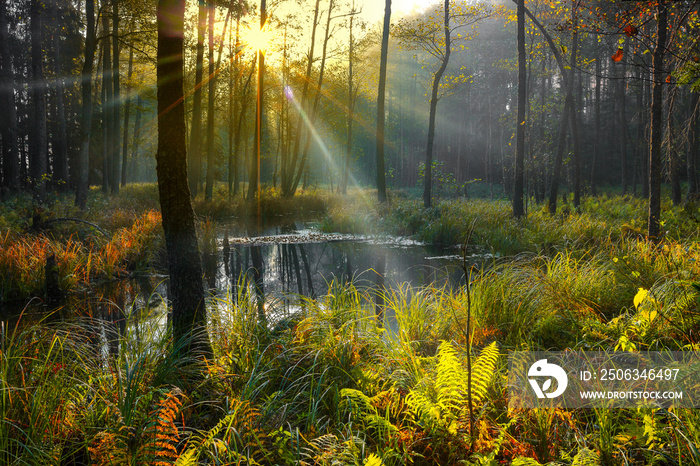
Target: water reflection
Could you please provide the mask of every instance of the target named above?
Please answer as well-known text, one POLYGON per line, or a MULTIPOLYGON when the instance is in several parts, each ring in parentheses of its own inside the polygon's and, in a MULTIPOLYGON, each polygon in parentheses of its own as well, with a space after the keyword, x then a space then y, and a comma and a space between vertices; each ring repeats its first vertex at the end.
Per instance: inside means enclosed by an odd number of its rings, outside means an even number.
MULTIPOLYGON (((383 325, 385 316, 385 291, 405 282, 413 286, 458 286, 464 283, 459 249, 434 250, 412 241, 397 237, 369 238, 319 234, 293 225, 266 230, 264 236, 251 239, 251 235, 228 228, 204 241, 202 257, 205 282, 214 298, 230 299, 233 306, 241 295, 253 300, 259 322, 267 322, 271 325, 303 307, 301 296, 315 298, 326 293, 331 282, 345 284, 350 282, 362 291, 369 291, 369 300, 373 296, 377 320, 383 325)), ((138 277, 104 284, 85 294, 72 296, 60 303, 46 304, 36 299, 26 306, 0 305, 0 319, 13 321, 23 312, 23 320, 55 319, 68 320, 79 318, 90 322, 88 339, 93 343, 96 352, 105 358, 119 354, 124 335, 129 335, 129 344, 144 345, 166 332, 168 315, 162 297, 168 297, 167 275, 138 277)), ((210 304, 218 309, 229 307, 217 305, 215 299, 210 304)))
POLYGON ((205 275, 209 288, 216 297, 238 296, 240 286, 245 286, 255 295, 260 319, 264 319, 272 307, 284 317, 303 305, 300 296, 314 298, 325 293, 331 282, 343 284, 351 282, 361 290, 372 289, 377 317, 381 321, 384 315, 384 290, 406 282, 412 285, 457 286, 464 282, 460 267, 461 259, 458 248, 435 250, 415 242, 396 237, 370 238, 335 235, 325 235, 291 226, 269 229, 259 236, 226 230, 220 236, 216 247, 204 254, 205 275))

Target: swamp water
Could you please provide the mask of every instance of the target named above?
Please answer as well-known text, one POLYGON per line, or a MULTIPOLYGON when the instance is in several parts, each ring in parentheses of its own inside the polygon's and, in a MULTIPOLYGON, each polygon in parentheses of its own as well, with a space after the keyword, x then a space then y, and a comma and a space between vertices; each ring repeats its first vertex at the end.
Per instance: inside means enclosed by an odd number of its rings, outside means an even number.
MULTIPOLYGON (((260 306, 271 326, 302 309, 302 297, 316 298, 328 294, 331 284, 342 285, 350 282, 367 297, 368 304, 377 299, 377 290, 394 288, 407 284, 416 287, 427 285, 455 287, 464 284, 462 251, 459 247, 433 248, 403 237, 383 236, 376 237, 321 233, 304 225, 297 225, 269 228, 254 236, 225 227, 204 241, 202 258, 205 283, 210 295, 208 307, 224 315, 239 296, 247 296, 260 306)), ((91 318, 103 343, 112 340, 108 334, 112 332, 134 335, 161 333, 167 326, 167 311, 164 301, 168 298, 168 275, 147 275, 112 282, 96 287, 88 293, 74 295, 62 302, 49 305, 36 298, 20 307, 5 305, 0 311, 0 320, 15 321, 21 313, 24 320, 38 320, 53 312, 48 319, 62 320, 77 317, 91 318)), ((468 264, 481 264, 491 255, 475 254, 467 257, 468 264)), ((386 315, 386 326, 396 331, 396 324, 392 315, 386 315)), ((119 350, 107 344, 102 350, 112 353, 119 350)))

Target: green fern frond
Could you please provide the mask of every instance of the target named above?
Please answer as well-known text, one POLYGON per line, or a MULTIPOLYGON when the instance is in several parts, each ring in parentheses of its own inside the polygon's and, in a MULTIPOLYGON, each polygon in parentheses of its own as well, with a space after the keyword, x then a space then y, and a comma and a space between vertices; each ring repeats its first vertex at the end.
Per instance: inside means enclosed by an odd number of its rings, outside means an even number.
POLYGON ((340 391, 340 395, 342 399, 341 404, 341 409, 347 409, 354 414, 359 415, 370 413, 376 414, 376 409, 372 406, 371 399, 361 391, 353 389, 345 388, 340 391))
POLYGON ((204 436, 194 440, 194 445, 188 446, 184 453, 179 457, 175 463, 175 466, 188 466, 195 465, 201 453, 209 447, 214 441, 214 440, 224 428, 228 429, 234 421, 236 416, 235 413, 227 415, 223 418, 211 429, 204 436))
POLYGON ((535 460, 536 459, 525 457, 518 457, 513 459, 511 466, 542 466, 542 464, 535 460))
POLYGON ((600 459, 597 453, 587 448, 583 448, 578 452, 574 458, 571 466, 601 466, 600 459))

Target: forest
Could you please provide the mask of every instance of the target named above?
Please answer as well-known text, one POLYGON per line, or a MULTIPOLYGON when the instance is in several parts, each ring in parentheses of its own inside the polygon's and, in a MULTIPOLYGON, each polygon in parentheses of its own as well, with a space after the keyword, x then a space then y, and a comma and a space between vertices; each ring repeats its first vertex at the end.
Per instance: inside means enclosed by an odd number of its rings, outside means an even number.
POLYGON ((700 0, 80 0, 0 0, 0 463, 11 465, 504 465, 700 465, 700 0))

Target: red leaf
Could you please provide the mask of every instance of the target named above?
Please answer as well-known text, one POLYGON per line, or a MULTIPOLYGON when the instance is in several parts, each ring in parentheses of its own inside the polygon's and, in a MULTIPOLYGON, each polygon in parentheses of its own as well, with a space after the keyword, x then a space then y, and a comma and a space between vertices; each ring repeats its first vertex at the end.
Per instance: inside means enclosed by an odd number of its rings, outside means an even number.
POLYGON ((638 32, 637 28, 635 26, 631 25, 627 25, 624 29, 624 33, 629 37, 635 36, 638 32))
POLYGON ((668 75, 666 78, 666 83, 671 83, 671 75, 668 75))
POLYGON ((611 55, 613 56, 611 57, 614 62, 618 62, 622 60, 623 56, 623 49, 619 47, 615 54, 611 55))

